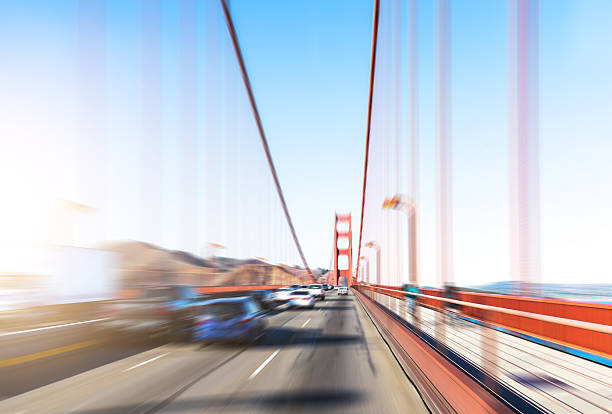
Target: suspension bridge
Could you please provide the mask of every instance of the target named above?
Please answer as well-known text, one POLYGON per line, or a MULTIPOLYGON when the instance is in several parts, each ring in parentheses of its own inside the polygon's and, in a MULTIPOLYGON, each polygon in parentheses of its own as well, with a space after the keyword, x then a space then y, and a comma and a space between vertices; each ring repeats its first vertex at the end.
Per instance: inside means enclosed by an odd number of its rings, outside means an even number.
MULTIPOLYGON (((12 58, 13 68, 1 75, 6 87, 0 102, 8 116, 0 135, 15 137, 0 157, 6 200, 0 210, 3 229, 0 277, 5 285, 27 275, 31 288, 47 270, 60 247, 97 254, 112 252, 114 281, 120 281, 118 295, 128 295, 137 283, 175 283, 192 285, 203 295, 240 295, 292 285, 320 283, 349 286, 348 297, 331 292, 311 310, 270 309, 266 316, 266 336, 251 346, 117 340, 98 328, 106 317, 97 313, 100 305, 115 297, 69 304, 71 313, 54 312, 65 302, 30 308, 35 322, 21 322, 22 312, 1 309, 0 342, 0 413, 120 413, 267 412, 612 413, 612 305, 609 301, 553 297, 543 290, 543 256, 551 239, 542 235, 545 199, 542 166, 542 126, 550 96, 542 94, 542 37, 552 29, 539 27, 550 7, 539 0, 507 0, 497 18, 507 26, 497 39, 506 53, 504 70, 491 79, 472 62, 479 83, 504 102, 486 113, 488 99, 478 110, 500 122, 493 127, 484 119, 465 119, 472 101, 481 97, 453 65, 462 53, 479 56, 471 47, 450 48, 465 40, 470 1, 373 0, 369 11, 367 73, 361 132, 342 145, 360 146, 364 157, 357 177, 359 209, 330 211, 325 233, 316 238, 330 252, 328 269, 315 269, 301 234, 312 232, 304 215, 335 195, 303 195, 309 184, 299 171, 288 177, 293 161, 277 154, 293 154, 291 134, 272 142, 270 130, 278 134, 259 98, 270 93, 259 88, 257 76, 267 70, 252 64, 249 39, 241 36, 241 22, 262 17, 239 14, 240 2, 183 0, 177 2, 84 0, 56 9, 48 3, 27 11, 20 5, 5 6, 6 32, 20 53, 2 45, 0 52, 12 58), (461 285, 472 272, 488 282, 510 281, 506 292, 461 285), (27 14, 42 24, 21 29, 27 14), (482 142, 464 136, 480 132, 489 137, 482 142), (423 28, 431 29, 431 37, 422 39, 423 28)), ((347 154, 335 154, 334 166, 322 166, 311 153, 298 158, 315 170, 336 171, 346 169, 347 154)), ((102 273, 79 268, 76 258, 71 264, 86 284, 102 273)), ((573 244, 567 256, 586 251, 573 244)), ((291 95, 280 88, 274 93, 282 99, 291 95)))

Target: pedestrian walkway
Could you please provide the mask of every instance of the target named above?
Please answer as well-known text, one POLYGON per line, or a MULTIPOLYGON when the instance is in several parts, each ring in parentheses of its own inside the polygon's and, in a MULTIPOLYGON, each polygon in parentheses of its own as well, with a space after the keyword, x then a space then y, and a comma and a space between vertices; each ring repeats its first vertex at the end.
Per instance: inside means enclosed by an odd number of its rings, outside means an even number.
POLYGON ((418 321, 410 310, 408 302, 376 292, 373 297, 376 301, 411 324, 442 343, 468 361, 491 375, 503 384, 530 399, 551 412, 588 413, 612 413, 612 372, 610 368, 585 359, 478 324, 461 317, 446 315, 436 310, 422 306, 418 307, 418 321))

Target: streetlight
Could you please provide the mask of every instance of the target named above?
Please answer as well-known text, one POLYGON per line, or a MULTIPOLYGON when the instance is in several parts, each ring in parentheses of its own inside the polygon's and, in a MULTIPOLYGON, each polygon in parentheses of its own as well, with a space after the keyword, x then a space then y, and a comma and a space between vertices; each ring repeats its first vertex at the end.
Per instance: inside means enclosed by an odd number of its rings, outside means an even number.
MULTIPOLYGON (((68 226, 61 226, 66 233, 64 236, 59 238, 58 244, 65 244, 82 247, 88 243, 83 240, 76 239, 74 234, 76 218, 80 217, 76 215, 79 213, 86 214, 98 213, 98 209, 94 207, 76 202, 67 200, 60 200, 60 205, 68 214, 68 226)), ((91 239, 87 242, 92 243, 91 239)))
POLYGON ((375 248, 376 250, 376 258, 377 266, 376 283, 378 285, 380 285, 381 273, 381 249, 380 245, 376 242, 375 241, 371 241, 367 243, 366 242, 365 247, 370 248, 375 248))
POLYGON ((226 249, 226 246, 217 243, 209 242, 208 244, 212 249, 212 256, 218 268, 220 264, 218 253, 217 255, 217 250, 221 250, 226 249))
POLYGON ((407 215, 409 232, 409 278, 410 284, 418 285, 417 262, 416 228, 416 206, 411 197, 403 195, 397 194, 391 198, 386 198, 383 203, 382 208, 385 210, 389 209, 402 211, 407 215))
POLYGON ((263 263, 261 264, 271 264, 267 258, 259 256, 254 256, 254 260, 255 259, 259 261, 263 263))
POLYGON ((226 249, 226 246, 216 243, 210 242, 207 244, 212 248, 213 252, 213 255, 216 255, 216 250, 219 250, 226 249))
MULTIPOLYGON (((389 209, 403 211, 407 216, 408 221, 409 241, 409 282, 413 289, 418 286, 417 259, 416 228, 416 205, 411 197, 399 194, 397 194, 391 198, 386 198, 383 203, 382 208, 386 210, 389 209)), ((413 324, 418 327, 420 322, 420 309, 417 305, 416 299, 413 299, 412 306, 413 324)))
POLYGON ((365 256, 361 256, 360 259, 361 260, 365 260, 367 264, 366 277, 364 278, 362 275, 362 281, 365 279, 366 283, 370 283, 370 265, 369 258, 365 256))

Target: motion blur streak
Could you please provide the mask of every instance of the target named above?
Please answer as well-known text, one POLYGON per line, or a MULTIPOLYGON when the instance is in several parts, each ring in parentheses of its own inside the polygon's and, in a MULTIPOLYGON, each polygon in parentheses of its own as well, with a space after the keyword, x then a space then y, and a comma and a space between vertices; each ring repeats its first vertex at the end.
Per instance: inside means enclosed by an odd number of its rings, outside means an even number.
POLYGON ((0 368, 7 367, 33 361, 40 359, 49 357, 95 345, 100 344, 105 341, 102 339, 96 339, 94 340, 86 341, 61 347, 56 348, 18 357, 2 360, 0 360, 0 368))
POLYGON ((339 0, 281 1, 223 0, 0 0, 0 289, 0 412, 33 414, 272 413, 612 413, 612 261, 609 257, 612 211, 610 116, 612 112, 612 1, 339 0))

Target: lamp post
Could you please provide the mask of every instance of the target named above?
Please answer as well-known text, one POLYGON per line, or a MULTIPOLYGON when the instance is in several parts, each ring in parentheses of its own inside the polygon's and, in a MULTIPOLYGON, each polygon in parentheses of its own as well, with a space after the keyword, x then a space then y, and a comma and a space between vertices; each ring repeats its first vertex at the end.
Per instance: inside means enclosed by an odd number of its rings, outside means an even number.
POLYGON ((361 256, 360 259, 361 260, 365 260, 367 264, 366 270, 365 273, 365 279, 362 275, 362 281, 365 281, 366 283, 370 283, 370 265, 369 258, 365 256, 361 256))
POLYGON ((220 264, 219 257, 216 251, 226 249, 226 246, 217 243, 209 242, 209 246, 212 250, 212 256, 217 266, 218 269, 220 264))
POLYGON ((376 284, 380 285, 381 279, 381 248, 379 244, 375 241, 371 241, 367 243, 366 242, 365 247, 371 248, 375 248, 376 250, 376 260, 377 264, 376 269, 376 284))
MULTIPOLYGON (((417 259, 416 228, 416 207, 414 202, 411 197, 403 195, 397 194, 394 197, 385 199, 382 206, 383 209, 390 209, 402 211, 407 215, 408 222, 409 240, 409 282, 413 289, 418 286, 417 259)), ((419 330, 420 322, 420 310, 419 306, 414 306, 412 313, 414 326, 419 330)))
POLYGON ((389 209, 403 211, 406 215, 408 220, 409 242, 409 281, 411 284, 418 285, 417 260, 416 227, 416 207, 411 197, 403 195, 397 194, 391 198, 386 198, 383 203, 382 208, 386 210, 389 209))
POLYGON ((60 200, 60 208, 66 213, 62 215, 67 219, 67 224, 56 227, 65 233, 54 238, 54 242, 58 244, 65 244, 73 246, 83 247, 93 242, 95 238, 92 234, 88 234, 89 240, 81 238, 75 237, 75 227, 78 226, 78 218, 83 216, 80 214, 88 214, 97 213, 98 209, 94 207, 73 201, 65 200, 60 200))

